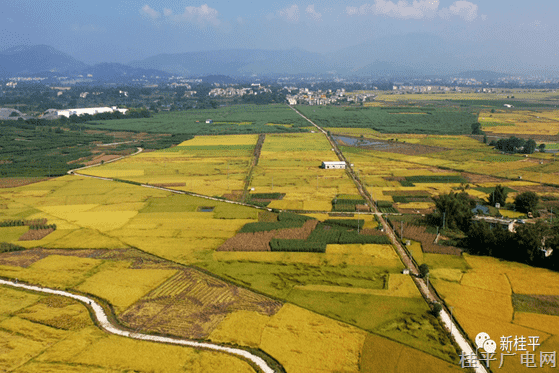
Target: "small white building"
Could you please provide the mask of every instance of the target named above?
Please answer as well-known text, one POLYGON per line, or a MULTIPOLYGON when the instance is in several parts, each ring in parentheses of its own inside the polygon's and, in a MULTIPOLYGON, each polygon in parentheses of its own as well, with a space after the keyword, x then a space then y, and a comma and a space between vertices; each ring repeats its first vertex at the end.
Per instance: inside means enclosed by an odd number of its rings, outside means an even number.
POLYGON ((320 167, 324 169, 345 169, 346 167, 346 163, 342 161, 323 161, 320 167))
POLYGON ((118 111, 124 114, 127 114, 128 109, 120 109, 115 106, 111 107, 113 108, 107 107, 85 108, 79 108, 62 110, 58 110, 56 114, 60 116, 64 116, 68 118, 72 115, 76 115, 79 116, 85 114, 96 115, 94 114, 109 112, 113 112, 118 111))
POLYGON ((213 120, 212 119, 208 119, 204 122, 207 124, 212 124, 213 122, 213 120))

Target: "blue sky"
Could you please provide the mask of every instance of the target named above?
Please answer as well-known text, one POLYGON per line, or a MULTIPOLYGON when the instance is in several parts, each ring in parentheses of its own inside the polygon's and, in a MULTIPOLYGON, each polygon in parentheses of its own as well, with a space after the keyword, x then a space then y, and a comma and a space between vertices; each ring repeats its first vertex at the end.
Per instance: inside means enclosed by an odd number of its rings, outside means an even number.
POLYGON ((519 62, 548 65, 558 65, 556 52, 559 48, 559 34, 556 20, 559 15, 559 0, 526 1, 480 0, 353 0, 329 1, 305 0, 265 2, 247 0, 243 1, 119 0, 76 1, 54 0, 12 0, 0 6, 0 49, 23 44, 48 44, 87 63, 110 62, 127 62, 161 53, 167 53, 238 48, 285 49, 298 48, 314 52, 330 52, 385 36, 418 32, 434 34, 454 43, 483 42, 498 49, 505 47, 511 56, 518 56, 519 62))

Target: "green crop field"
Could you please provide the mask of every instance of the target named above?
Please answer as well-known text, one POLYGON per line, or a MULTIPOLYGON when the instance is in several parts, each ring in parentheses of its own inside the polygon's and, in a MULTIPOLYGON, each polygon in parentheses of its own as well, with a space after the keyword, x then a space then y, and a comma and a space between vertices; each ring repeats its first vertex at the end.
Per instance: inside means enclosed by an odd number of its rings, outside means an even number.
POLYGON ((407 133, 430 134, 471 134, 471 124, 477 121, 477 112, 448 108, 430 108, 426 109, 416 108, 371 107, 355 108, 346 108, 331 106, 324 107, 304 106, 297 106, 298 110, 322 127, 330 127, 369 128, 382 133, 407 133), (408 113, 420 114, 422 115, 412 115, 408 113))
POLYGON ((194 135, 219 134, 275 133, 296 132, 308 132, 300 127, 309 125, 306 121, 287 106, 279 105, 238 105, 213 109, 192 109, 187 111, 177 112, 158 113, 149 118, 127 119, 89 122, 86 126, 92 129, 107 129, 112 130, 157 133, 187 134, 194 135), (206 119, 211 119, 214 123, 206 123, 206 119))

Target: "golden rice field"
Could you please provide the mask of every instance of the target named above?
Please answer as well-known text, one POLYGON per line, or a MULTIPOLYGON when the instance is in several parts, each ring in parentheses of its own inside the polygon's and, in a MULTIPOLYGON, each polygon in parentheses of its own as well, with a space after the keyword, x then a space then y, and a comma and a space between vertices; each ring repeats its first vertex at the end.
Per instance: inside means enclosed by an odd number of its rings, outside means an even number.
POLYGON ((334 161, 338 160, 324 135, 316 133, 267 135, 263 146, 258 165, 254 169, 250 185, 256 193, 280 192, 286 194, 282 200, 272 201, 268 207, 283 209, 331 210, 331 200, 338 194, 356 194, 356 189, 353 183, 344 170, 326 170, 318 168, 323 161, 334 161))
POLYGON ((173 270, 155 269, 132 269, 128 268, 131 263, 123 262, 116 262, 109 265, 105 265, 96 273, 89 277, 77 287, 78 290, 104 298, 113 305, 117 314, 122 312, 150 291, 158 286, 177 272, 173 270))
POLYGON ((180 190, 188 191, 211 196, 216 195, 220 196, 236 190, 242 190, 252 159, 252 154, 258 135, 230 135, 228 136, 198 136, 182 143, 175 147, 154 152, 144 153, 112 163, 80 171, 80 173, 97 176, 122 179, 180 190))
POLYGON ((115 372, 126 371, 149 372, 169 372, 184 371, 201 373, 215 370, 242 373, 255 372, 246 362, 228 355, 136 340, 110 335, 100 330, 94 325, 86 308, 80 303, 60 297, 39 295, 23 291, 0 287, 0 365, 1 369, 20 373, 65 372, 115 372), (20 302, 19 309, 7 309, 5 305, 17 298, 20 302))
MULTIPOLYGON (((557 348, 559 339, 558 316, 535 313, 530 313, 514 310, 511 298, 512 294, 559 296, 559 273, 540 268, 534 268, 518 263, 503 261, 489 257, 471 256, 464 253, 464 258, 470 269, 435 268, 432 272, 432 282, 446 304, 453 307, 453 314, 472 340, 480 332, 487 332, 498 344, 501 336, 538 336, 542 345, 536 350, 548 351, 549 348, 557 348)), ((519 359, 515 361, 511 359, 506 371, 523 372, 527 368, 521 365, 519 359)), ((547 367, 542 367, 542 371, 552 371, 547 367)))
POLYGON ((359 372, 359 356, 366 336, 365 332, 359 329, 333 320, 290 304, 286 304, 266 325, 262 332, 260 346, 265 351, 278 359, 288 372, 334 372, 338 371, 351 372, 359 372), (282 343, 278 343, 281 339, 282 343))
POLYGON ((557 135, 559 132, 559 111, 547 111, 541 112, 517 110, 510 111, 508 110, 500 110, 493 113, 486 111, 481 112, 479 116, 479 121, 482 125, 482 129, 487 132, 491 132, 514 135, 522 134, 525 135, 557 135))

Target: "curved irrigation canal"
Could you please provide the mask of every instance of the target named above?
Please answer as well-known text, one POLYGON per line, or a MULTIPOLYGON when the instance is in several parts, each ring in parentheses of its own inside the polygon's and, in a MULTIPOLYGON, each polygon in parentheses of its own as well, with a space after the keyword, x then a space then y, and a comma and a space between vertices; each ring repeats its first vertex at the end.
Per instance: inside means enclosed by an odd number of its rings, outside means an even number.
POLYGON ((256 365, 263 373, 276 373, 263 359, 245 350, 218 345, 210 343, 193 341, 139 333, 122 330, 110 323, 103 308, 94 300, 88 297, 74 294, 64 291, 41 287, 0 279, 0 285, 4 285, 39 292, 68 297, 79 301, 90 307, 94 312, 96 318, 103 330, 116 335, 141 340, 179 345, 202 349, 207 349, 234 355, 250 361, 256 365))

